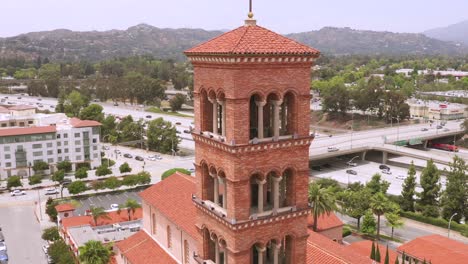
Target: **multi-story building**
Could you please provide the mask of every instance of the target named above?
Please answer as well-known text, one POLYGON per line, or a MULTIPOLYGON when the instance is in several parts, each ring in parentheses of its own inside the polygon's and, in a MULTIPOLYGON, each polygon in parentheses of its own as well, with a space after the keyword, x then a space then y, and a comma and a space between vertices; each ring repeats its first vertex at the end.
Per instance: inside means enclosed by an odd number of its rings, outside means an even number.
POLYGON ((435 101, 411 100, 406 101, 410 107, 410 117, 422 118, 432 120, 453 120, 467 118, 468 116, 468 106, 462 104, 450 103, 435 101))
POLYGON ((75 118, 70 119, 60 115, 58 117, 54 115, 52 119, 44 118, 41 120, 34 120, 33 122, 42 123, 38 126, 14 127, 0 128, 0 180, 14 175, 21 176, 29 176, 33 174, 32 167, 36 161, 43 161, 48 163, 50 168, 48 172, 53 173, 58 162, 67 160, 71 162, 74 170, 79 163, 89 163, 91 167, 95 167, 100 166, 101 162, 100 155, 100 123, 95 121, 83 120, 75 118))

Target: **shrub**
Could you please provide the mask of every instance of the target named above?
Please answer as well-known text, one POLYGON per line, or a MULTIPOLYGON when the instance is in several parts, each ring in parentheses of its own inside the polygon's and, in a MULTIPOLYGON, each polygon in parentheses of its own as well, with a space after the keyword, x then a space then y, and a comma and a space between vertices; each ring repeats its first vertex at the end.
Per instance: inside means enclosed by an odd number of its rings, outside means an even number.
MULTIPOLYGON (((442 218, 436 218, 423 216, 422 214, 413 212, 402 211, 401 214, 404 217, 417 221, 437 226, 444 228, 448 228, 448 221, 442 218)), ((468 237, 468 225, 466 224, 460 224, 452 220, 451 225, 451 229, 457 231, 458 231, 463 235, 468 237)))
POLYGON ((78 180, 69 184, 68 187, 67 187, 71 195, 72 194, 78 194, 87 190, 86 184, 83 182, 78 180))
POLYGON ((52 175, 51 180, 57 182, 61 182, 63 181, 65 176, 65 172, 63 170, 59 170, 57 171, 52 175))
POLYGON ((51 200, 53 199, 49 197, 48 201, 47 199, 46 214, 49 216, 50 220, 56 222, 57 220, 57 212, 55 208, 56 205, 58 205, 58 202, 51 200))
POLYGON ((149 184, 151 181, 151 175, 147 172, 141 172, 137 174, 138 185, 139 184, 149 184))
POLYGON ((112 172, 107 166, 103 165, 102 165, 98 167, 96 171, 96 175, 99 176, 103 176, 111 174, 112 172))
POLYGON ((88 176, 87 169, 86 167, 82 167, 77 170, 76 169, 75 176, 76 178, 81 179, 89 177, 88 176))
POLYGON ((134 186, 138 184, 139 184, 139 180, 137 175, 127 175, 129 176, 125 176, 122 181, 122 185, 129 186, 134 186))
POLYGON ((42 237, 43 240, 50 241, 55 241, 60 239, 60 234, 59 236, 58 228, 54 226, 55 227, 51 227, 44 230, 41 237, 42 237))
POLYGON ((63 170, 64 172, 68 172, 72 171, 72 165, 70 161, 67 160, 57 163, 57 169, 59 170, 63 170))
POLYGON ((119 167, 120 173, 124 173, 131 172, 132 170, 132 169, 126 161, 125 163, 124 163, 119 167))
POLYGON ((91 167, 90 163, 86 162, 82 162, 84 163, 78 163, 76 164, 76 168, 77 170, 82 168, 86 168, 88 170, 92 169, 91 168, 91 167))
POLYGON ((29 179, 29 184, 32 185, 40 184, 42 182, 43 176, 41 175, 34 175, 35 176, 31 176, 29 179))
POLYGON ((101 160, 101 164, 102 166, 111 167, 114 165, 115 165, 115 161, 107 158, 102 158, 101 160))
POLYGON ((106 187, 104 181, 96 180, 98 181, 94 181, 90 183, 92 189, 95 190, 105 189, 106 187))
POLYGON ((62 240, 59 240, 49 246, 48 253, 52 259, 54 264, 55 263, 60 264, 64 264, 75 263, 75 260, 73 254, 70 250, 69 246, 62 240))
POLYGON ((104 182, 105 187, 110 189, 114 189, 119 188, 122 184, 120 180, 119 180, 114 176, 107 178, 104 182))
POLYGON ((35 172, 42 171, 49 169, 49 167, 48 163, 47 163, 43 161, 38 161, 34 163, 33 167, 32 167, 35 172))
POLYGON ((352 232, 350 228, 351 227, 344 225, 346 226, 343 226, 342 238, 343 237, 344 237, 348 236, 352 234, 352 232))
POLYGON ((189 175, 191 174, 191 172, 185 169, 181 168, 172 168, 174 169, 170 169, 164 172, 161 176, 161 180, 163 180, 170 176, 176 172, 179 172, 189 175))
POLYGON ((10 189, 15 187, 19 187, 23 186, 21 180, 22 179, 18 176, 10 176, 12 177, 8 177, 7 182, 7 188, 10 189))

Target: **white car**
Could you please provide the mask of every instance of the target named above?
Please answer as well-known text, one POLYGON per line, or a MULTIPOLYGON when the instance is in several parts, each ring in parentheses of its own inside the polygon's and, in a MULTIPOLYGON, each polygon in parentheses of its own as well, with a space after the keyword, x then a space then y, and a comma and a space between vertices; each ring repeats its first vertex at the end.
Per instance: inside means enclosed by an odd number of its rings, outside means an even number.
POLYGON ((149 155, 151 156, 147 156, 147 160, 154 161, 156 161, 157 160, 155 155, 149 155))
POLYGON ((407 179, 405 178, 407 177, 403 175, 400 175, 396 176, 396 179, 403 180, 407 179))
POLYGON ((110 207, 111 210, 115 210, 119 209, 119 204, 111 204, 110 207))
POLYGON ((55 188, 49 188, 51 189, 47 189, 45 194, 48 195, 58 194, 60 192, 55 188))
POLYGON ((339 148, 335 147, 329 147, 327 148, 328 152, 334 152, 339 151, 339 148))
POLYGON ((380 171, 384 174, 390 175, 393 173, 389 170, 382 170, 380 171))
POLYGON ((48 245, 43 245, 42 248, 43 252, 47 255, 48 255, 48 250, 50 246, 48 245))
POLYGON ((0 242, 0 251, 6 251, 7 249, 6 243, 4 242, 0 242))
POLYGON ((12 195, 10 196, 15 196, 26 195, 26 192, 21 190, 15 190, 10 193, 12 195))
POLYGON ((357 163, 351 162, 348 161, 347 164, 348 166, 355 167, 357 166, 357 163))

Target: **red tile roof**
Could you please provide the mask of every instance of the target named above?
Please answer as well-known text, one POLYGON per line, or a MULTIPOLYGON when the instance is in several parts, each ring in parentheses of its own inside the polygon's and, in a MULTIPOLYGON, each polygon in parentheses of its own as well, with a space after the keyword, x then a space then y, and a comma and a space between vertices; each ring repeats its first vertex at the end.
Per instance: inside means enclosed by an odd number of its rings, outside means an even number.
POLYGON ((75 210, 75 208, 72 204, 66 203, 62 204, 60 204, 56 206, 55 205, 55 209, 58 211, 56 212, 62 212, 71 211, 75 210))
POLYGON ((124 240, 117 242, 115 245, 119 250, 122 255, 126 258, 129 264, 152 264, 156 263, 167 264, 176 264, 177 262, 165 251, 159 246, 157 242, 150 237, 145 231, 142 230, 124 240))
POLYGON ((333 241, 322 235, 309 230, 309 236, 307 242, 306 263, 309 264, 371 264, 372 260, 368 257, 361 256, 361 255, 354 252, 350 249, 333 241))
POLYGON ((195 224, 195 220, 197 216, 195 207, 192 201, 192 194, 196 192, 195 178, 178 172, 177 172, 167 178, 145 190, 139 194, 144 201, 150 205, 156 208, 172 222, 177 225, 189 234, 192 238, 197 240, 199 237, 195 224))
MULTIPOLYGON (((108 215, 109 219, 102 217, 97 219, 97 226, 114 224, 116 223, 125 222, 129 221, 127 210, 123 209, 120 214, 116 211, 108 212, 107 217, 108 215)), ((88 215, 82 216, 75 216, 62 219, 62 226, 66 229, 70 227, 88 225, 95 226, 94 220, 93 220, 92 216, 88 215)), ((141 219, 142 217, 142 209, 138 208, 132 216, 132 220, 141 219)))
MULTIPOLYGON (((354 243, 346 247, 353 250, 352 251, 366 257, 370 257, 370 255, 372 247, 372 241, 368 240, 365 240, 354 243)), ((381 262, 379 263, 384 263, 385 261, 386 247, 387 246, 379 244, 379 249, 381 257, 381 262)), ((398 254, 397 252, 391 249, 389 249, 389 263, 395 263, 396 257, 397 259, 398 254)))
POLYGON ((83 120, 76 118, 72 118, 70 119, 70 123, 73 127, 77 128, 86 127, 90 127, 101 126, 102 124, 96 121, 90 120, 83 120))
POLYGON ((249 26, 245 25, 223 34, 215 38, 190 49, 184 52, 187 56, 207 54, 212 55, 218 54, 223 55, 258 55, 262 54, 287 55, 306 55, 319 56, 319 51, 317 50, 273 32, 267 29, 256 25, 249 26))
MULTIPOLYGON (((317 226, 318 231, 322 231, 338 227, 342 227, 343 226, 343 222, 332 212, 329 214, 322 214, 322 215, 318 217, 318 228, 317 226)), ((314 217, 310 214, 308 217, 308 225, 311 229, 314 223, 314 217)))
POLYGON ((398 247, 397 251, 401 253, 404 251, 406 254, 419 259, 429 261, 433 264, 458 264, 463 262, 463 260, 468 260, 468 245, 462 243, 439 235, 430 235, 417 238, 409 242, 398 247))
POLYGON ((56 132, 56 127, 54 126, 43 126, 41 127, 34 127, 14 128, 10 128, 0 129, 0 137, 5 136, 27 135, 33 134, 54 133, 56 132))

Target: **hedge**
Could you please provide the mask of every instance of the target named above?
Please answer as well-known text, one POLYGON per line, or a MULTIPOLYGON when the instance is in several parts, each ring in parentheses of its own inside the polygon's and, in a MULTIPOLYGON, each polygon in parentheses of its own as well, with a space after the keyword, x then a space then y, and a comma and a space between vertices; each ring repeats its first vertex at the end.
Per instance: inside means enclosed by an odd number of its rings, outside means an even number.
POLYGON ((104 189, 108 188, 111 189, 115 189, 121 186, 129 186, 142 185, 149 184, 151 181, 151 176, 146 172, 141 172, 137 174, 128 175, 126 176, 122 179, 121 180, 115 177, 109 177, 108 179, 102 180, 97 180, 90 183, 91 188, 95 190, 104 189))
MULTIPOLYGON (((442 218, 435 218, 423 216, 424 215, 417 213, 413 212, 402 211, 401 216, 417 221, 433 225, 444 228, 448 228, 448 221, 442 218)), ((451 230, 459 231, 461 234, 468 237, 468 225, 466 224, 460 224, 452 220, 451 225, 451 230)))
POLYGON ((161 176, 161 180, 163 180, 168 177, 175 173, 175 172, 179 172, 189 175, 191 175, 191 172, 185 169, 181 168, 174 168, 169 170, 168 170, 164 172, 161 176))

